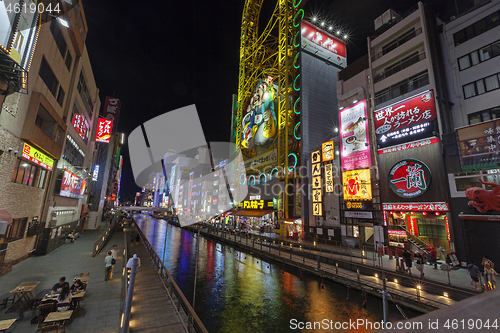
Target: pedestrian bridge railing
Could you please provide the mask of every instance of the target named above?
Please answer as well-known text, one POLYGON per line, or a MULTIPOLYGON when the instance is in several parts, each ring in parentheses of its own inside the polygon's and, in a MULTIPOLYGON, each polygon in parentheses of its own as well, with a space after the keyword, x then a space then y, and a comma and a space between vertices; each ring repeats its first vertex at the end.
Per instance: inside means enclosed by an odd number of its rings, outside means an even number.
POLYGON ((92 256, 94 257, 99 254, 106 244, 108 240, 111 236, 113 232, 115 224, 114 220, 99 237, 97 241, 94 243, 93 252, 92 256))
POLYGON ((183 311, 188 319, 187 331, 191 333, 208 333, 208 332, 189 302, 186 298, 154 249, 139 227, 137 231, 140 236, 151 259, 157 271, 168 294, 177 310, 178 312, 183 311))

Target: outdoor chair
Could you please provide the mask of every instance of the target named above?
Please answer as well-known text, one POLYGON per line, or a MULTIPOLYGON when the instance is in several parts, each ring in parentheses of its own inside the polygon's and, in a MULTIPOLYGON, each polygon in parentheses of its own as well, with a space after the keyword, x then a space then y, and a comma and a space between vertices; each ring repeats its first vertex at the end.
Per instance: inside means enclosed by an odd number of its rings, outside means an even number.
POLYGON ((47 294, 50 292, 50 289, 45 289, 41 291, 33 298, 32 303, 32 305, 31 309, 35 308, 39 306, 41 301, 45 296, 47 294))
POLYGON ((56 310, 58 311, 57 308, 68 307, 68 311, 69 310, 71 306, 71 302, 65 302, 63 303, 59 303, 55 305, 56 310))
POLYGON ((41 331, 42 333, 49 332, 55 332, 59 333, 59 331, 60 325, 56 324, 54 325, 52 325, 44 326, 41 331))

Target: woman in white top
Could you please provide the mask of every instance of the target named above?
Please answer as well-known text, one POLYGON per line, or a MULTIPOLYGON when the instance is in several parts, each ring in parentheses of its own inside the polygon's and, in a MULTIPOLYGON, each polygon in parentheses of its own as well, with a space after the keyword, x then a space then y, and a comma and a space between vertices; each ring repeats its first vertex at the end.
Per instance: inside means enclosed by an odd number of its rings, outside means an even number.
MULTIPOLYGON (((70 292, 70 289, 68 285, 64 285, 57 299, 58 306, 61 303, 67 303, 71 302, 72 298, 72 296, 70 292)), ((60 307, 57 308, 57 311, 65 311, 69 309, 69 304, 68 306, 60 307)))

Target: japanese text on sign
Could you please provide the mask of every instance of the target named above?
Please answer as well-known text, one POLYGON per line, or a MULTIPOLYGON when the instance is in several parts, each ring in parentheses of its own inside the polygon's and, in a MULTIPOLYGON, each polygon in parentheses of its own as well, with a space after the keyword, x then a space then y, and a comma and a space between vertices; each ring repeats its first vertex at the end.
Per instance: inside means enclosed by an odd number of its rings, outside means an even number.
POLYGON ((326 164, 325 167, 325 191, 332 194, 334 186, 333 181, 333 165, 331 164, 326 164))
POLYGON ((99 118, 98 123, 98 125, 96 133, 96 141, 98 142, 109 143, 110 141, 111 132, 112 128, 113 121, 107 119, 99 118))
POLYGON ((383 210, 407 211, 449 211, 448 203, 415 203, 403 204, 399 204, 383 203, 383 210))
POLYGON ((432 90, 429 91, 385 108, 374 113, 375 117, 375 126, 377 135, 381 135, 390 131, 410 126, 436 118, 436 110, 432 90))

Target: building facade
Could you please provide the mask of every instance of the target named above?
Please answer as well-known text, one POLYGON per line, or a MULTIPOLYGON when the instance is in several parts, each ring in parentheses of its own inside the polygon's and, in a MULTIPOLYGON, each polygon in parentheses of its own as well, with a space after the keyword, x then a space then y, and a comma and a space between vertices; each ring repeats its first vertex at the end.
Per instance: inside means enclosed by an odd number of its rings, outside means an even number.
MULTIPOLYGON (((83 139, 82 134, 88 135, 94 120, 92 113, 99 104, 98 96, 85 47, 85 39, 87 30, 84 13, 80 0, 61 5, 64 13, 59 19, 46 15, 39 16, 40 24, 37 38, 37 46, 30 63, 29 71, 26 78, 28 83, 24 88, 10 94, 4 99, 0 116, 0 138, 2 145, 9 153, 0 155, 0 207, 10 212, 14 220, 8 230, 2 246, 6 248, 5 262, 13 263, 24 258, 38 247, 43 247, 44 254, 50 246, 57 246, 66 229, 53 227, 65 225, 72 221, 76 224, 80 221, 82 201, 61 197, 61 183, 64 173, 60 169, 74 167, 81 168, 74 171, 75 176, 83 179, 85 175, 81 173, 87 163, 86 158, 92 155, 90 138, 83 139), (90 99, 82 100, 79 81, 82 75, 93 84, 86 96, 93 95, 90 99), (80 125, 80 133, 75 132, 73 113, 82 115, 85 129, 80 125)), ((72 184, 80 183, 73 176, 72 184)))
POLYGON ((497 254, 500 247, 500 243, 496 236, 500 230, 500 208, 495 203, 495 195, 491 191, 498 185, 500 178, 499 164, 500 160, 498 148, 500 144, 498 137, 500 123, 496 120, 500 115, 500 1, 478 1, 475 7, 443 25, 443 31, 440 36, 445 65, 449 98, 452 103, 451 114, 455 135, 450 139, 445 151, 451 202, 451 211, 457 238, 457 255, 463 261, 474 260, 478 263, 486 253, 490 255, 492 260, 500 260, 497 254))
POLYGON ((374 125, 377 156, 380 194, 382 206, 385 245, 395 249, 399 248, 422 249, 430 244, 436 248, 444 260, 444 255, 456 251, 449 196, 447 189, 446 173, 443 161, 443 138, 453 131, 449 116, 449 107, 441 53, 437 36, 440 23, 420 1, 417 5, 401 16, 391 11, 384 14, 389 20, 375 20, 377 36, 368 39, 372 113, 369 117, 374 125))

